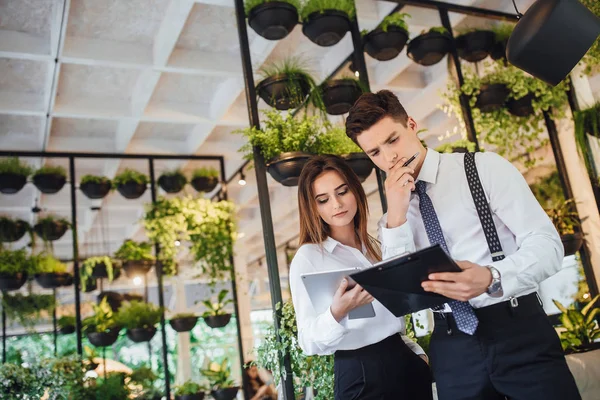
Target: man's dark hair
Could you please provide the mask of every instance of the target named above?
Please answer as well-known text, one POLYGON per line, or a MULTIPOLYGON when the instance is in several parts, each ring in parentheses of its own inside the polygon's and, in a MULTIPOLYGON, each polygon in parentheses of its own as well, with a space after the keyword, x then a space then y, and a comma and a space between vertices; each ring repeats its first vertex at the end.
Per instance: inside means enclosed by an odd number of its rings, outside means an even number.
POLYGON ((365 93, 358 99, 349 111, 349 114, 346 120, 346 135, 357 144, 357 136, 364 131, 370 128, 382 119, 388 116, 401 123, 405 126, 407 125, 408 115, 404 108, 400 103, 396 95, 387 90, 382 90, 375 93, 365 93))

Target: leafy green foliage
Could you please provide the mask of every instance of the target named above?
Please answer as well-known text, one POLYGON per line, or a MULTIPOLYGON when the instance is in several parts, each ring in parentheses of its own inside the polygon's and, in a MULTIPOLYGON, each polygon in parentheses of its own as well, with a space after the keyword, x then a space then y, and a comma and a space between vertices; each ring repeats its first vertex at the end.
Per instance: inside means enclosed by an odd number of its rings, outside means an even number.
POLYGON ((56 223, 65 224, 69 226, 71 226, 70 222, 66 219, 64 218, 51 215, 48 215, 48 216, 38 219, 37 223, 43 225, 53 225, 56 223))
POLYGON ((575 207, 575 203, 573 199, 570 199, 545 210, 560 235, 574 234, 575 232, 574 228, 581 224, 575 207))
POLYGON ((31 274, 35 273, 35 264, 33 259, 28 256, 25 249, 15 250, 11 250, 0 247, 0 274, 13 276, 19 273, 24 273, 31 274))
POLYGON ((115 253, 115 258, 124 261, 151 261, 156 258, 152 255, 152 244, 149 242, 136 242, 128 238, 115 253))
POLYGON ((33 168, 26 163, 20 161, 18 157, 8 157, 0 159, 0 174, 8 173, 13 174, 21 175, 26 177, 32 174, 33 168))
POLYGON ((207 388, 195 382, 191 381, 187 381, 182 385, 175 387, 174 396, 180 396, 191 395, 207 391, 207 388))
POLYGON ((356 11, 355 4, 353 0, 307 0, 303 5, 301 12, 301 17, 302 21, 306 21, 308 17, 313 13, 318 12, 322 13, 326 10, 336 10, 341 11, 347 14, 350 19, 354 19, 356 16, 356 11))
POLYGON ((219 172, 217 169, 210 167, 203 167, 201 168, 195 169, 193 172, 193 178, 200 177, 211 177, 218 178, 219 176, 219 172))
POLYGON ((550 174, 536 182, 530 185, 529 185, 532 192, 542 207, 546 209, 553 208, 565 202, 564 194, 558 173, 556 170, 550 174))
POLYGON ((162 309, 154 304, 137 301, 133 301, 129 302, 125 302, 120 308, 117 314, 116 318, 118 325, 127 329, 146 328, 154 327, 160 320, 162 313, 162 309))
MULTIPOLYGON (((597 71, 596 67, 600 64, 600 38, 599 36, 583 58, 582 61, 586 66, 585 71, 586 74, 591 75, 596 71, 597 71)), ((593 12, 596 16, 600 18, 600 2, 596 0, 580 0, 580 2, 593 12)))
POLYGON ((390 26, 394 26, 404 30, 408 33, 408 25, 406 21, 407 18, 410 18, 410 15, 406 13, 395 13, 390 15, 389 15, 384 18, 380 25, 381 29, 385 32, 387 32, 390 26))
POLYGON ((96 265, 103 264, 105 265, 107 272, 108 279, 111 283, 114 279, 115 266, 112 261, 110 257, 106 256, 99 256, 95 257, 89 257, 82 263, 80 271, 81 280, 81 287, 84 292, 87 288, 88 279, 92 276, 93 270, 96 265))
POLYGON ((192 313, 177 313, 171 317, 171 320, 176 319, 191 318, 195 318, 196 316, 196 314, 192 313))
POLYGON ((169 199, 161 196, 155 203, 147 206, 144 221, 144 225, 149 239, 158 243, 161 250, 158 257, 161 262, 173 262, 180 248, 175 245, 175 240, 191 242, 191 253, 201 272, 213 281, 225 279, 229 279, 231 268, 231 258, 233 254, 233 246, 236 235, 235 212, 235 205, 228 201, 213 202, 207 199, 187 197, 169 199))
POLYGON ((593 177, 594 165, 593 156, 590 149, 587 134, 597 137, 600 137, 600 103, 597 104, 587 109, 574 112, 575 132, 575 138, 579 153, 584 159, 587 170, 593 177))
POLYGON ((66 177, 66 171, 64 167, 60 166, 44 166, 34 172, 33 176, 48 175, 59 175, 63 177, 66 177))
POLYGON ((59 260, 55 258, 52 254, 46 253, 37 256, 35 261, 36 267, 36 273, 42 274, 53 273, 67 273, 67 266, 59 260))
POLYGON ((34 369, 37 381, 42 388, 48 390, 48 400, 80 400, 85 398, 86 394, 86 390, 84 386, 85 376, 85 369, 81 360, 76 356, 72 356, 63 358, 42 360, 34 369))
POLYGON ((76 322, 75 316, 69 315, 64 315, 66 316, 62 316, 57 320, 57 324, 59 328, 65 328, 73 326, 75 326, 76 322))
POLYGON ((80 184, 92 183, 97 184, 105 183, 109 183, 112 182, 108 178, 104 176, 99 176, 91 175, 87 174, 89 175, 84 175, 81 179, 80 184))
POLYGON ((100 333, 103 332, 107 332, 118 327, 118 322, 115 314, 110 306, 106 297, 104 297, 98 305, 92 305, 95 314, 82 320, 83 329, 85 333, 96 332, 100 333))
POLYGON ((218 295, 217 302, 214 303, 210 300, 206 300, 202 301, 202 305, 203 303, 207 309, 203 314, 203 318, 209 317, 228 314, 226 313, 225 308, 227 305, 232 303, 232 299, 225 299, 228 293, 228 290, 222 289, 218 295))
POLYGON ((187 179, 181 170, 178 169, 173 171, 168 171, 161 174, 161 176, 167 177, 171 178, 174 177, 178 180, 176 181, 182 185, 185 185, 188 181, 187 179))
POLYGON ((116 176, 113 181, 113 184, 115 187, 130 182, 134 182, 138 184, 148 184, 149 180, 148 176, 144 174, 134 170, 127 168, 121 173, 116 176))
POLYGON ((440 153, 452 153, 455 148, 466 148, 470 152, 474 152, 476 148, 474 143, 466 139, 461 139, 450 143, 448 143, 438 146, 435 150, 440 153))
POLYGON ((2 297, 2 306, 6 313, 8 320, 17 321, 23 326, 31 329, 41 317, 42 310, 50 314, 56 306, 56 302, 53 295, 39 294, 34 294, 24 295, 20 293, 10 294, 5 292, 2 297))
POLYGON ((207 378, 212 389, 213 390, 217 390, 232 387, 234 386, 234 382, 231 378, 231 373, 228 359, 224 359, 221 363, 212 362, 208 361, 209 367, 200 371, 203 376, 207 378))
POLYGON ((32 230, 29 224, 25 221, 19 219, 15 219, 3 216, 0 216, 0 242, 8 241, 15 234, 15 230, 18 229, 18 224, 24 224, 27 232, 31 235, 32 230))
POLYGON ((512 33, 514 29, 514 24, 502 23, 492 27, 492 31, 494 32, 495 36, 495 41, 500 43, 502 42, 506 42, 512 33))
POLYGON ((245 12, 246 16, 248 16, 251 10, 256 7, 263 4, 267 3, 271 1, 279 1, 284 2, 290 4, 296 8, 296 9, 300 11, 301 5, 299 0, 245 0, 244 5, 245 12))
POLYGON ((130 391, 127 385, 125 385, 126 374, 113 372, 107 375, 106 378, 101 377, 96 380, 96 386, 93 391, 95 395, 95 400, 105 400, 128 399, 130 394, 130 391))
POLYGON ((595 319, 600 312, 600 308, 594 306, 600 295, 598 295, 580 310, 576 310, 573 306, 569 308, 564 307, 561 303, 556 300, 553 301, 557 308, 561 311, 560 320, 566 331, 560 332, 561 343, 564 350, 580 350, 580 346, 584 346, 589 344, 600 338, 600 330, 595 319))
POLYGON ((449 33, 447 29, 443 27, 439 26, 438 27, 434 27, 430 28, 428 32, 433 32, 438 33, 444 35, 448 35, 449 33))
POLYGON ((281 345, 277 340, 277 334, 274 328, 270 327, 263 343, 256 349, 257 355, 256 364, 261 367, 273 371, 275 384, 278 384, 284 371, 283 366, 283 354, 289 354, 295 386, 300 388, 311 386, 317 390, 316 400, 328 400, 334 398, 334 379, 333 356, 306 356, 298 345, 296 318, 292 302, 288 301, 282 305, 277 305, 276 312, 281 314, 279 334, 281 338, 281 345))
POLYGON ((316 139, 312 148, 312 151, 317 154, 328 154, 341 155, 353 153, 363 153, 362 149, 356 144, 346 135, 346 129, 342 126, 332 126, 324 132, 316 136, 316 139))
POLYGON ((43 393, 43 389, 36 381, 34 373, 31 369, 18 365, 7 363, 0 364, 0 398, 7 400, 19 400, 38 399, 42 397, 43 393))

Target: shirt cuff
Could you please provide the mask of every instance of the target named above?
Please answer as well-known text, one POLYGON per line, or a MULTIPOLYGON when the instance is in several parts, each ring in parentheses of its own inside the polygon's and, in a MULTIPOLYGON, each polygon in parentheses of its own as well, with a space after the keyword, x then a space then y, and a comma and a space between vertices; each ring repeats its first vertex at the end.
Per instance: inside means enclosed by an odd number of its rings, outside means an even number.
POLYGON ((325 332, 328 332, 330 337, 337 337, 347 332, 348 329, 346 328, 345 323, 346 317, 339 322, 335 319, 331 311, 331 308, 329 308, 322 314, 322 322, 325 332))
POLYGON ((405 223, 397 227, 393 228, 388 228, 382 225, 381 231, 382 245, 391 248, 408 248, 410 244, 414 241, 412 232, 408 220, 405 223))

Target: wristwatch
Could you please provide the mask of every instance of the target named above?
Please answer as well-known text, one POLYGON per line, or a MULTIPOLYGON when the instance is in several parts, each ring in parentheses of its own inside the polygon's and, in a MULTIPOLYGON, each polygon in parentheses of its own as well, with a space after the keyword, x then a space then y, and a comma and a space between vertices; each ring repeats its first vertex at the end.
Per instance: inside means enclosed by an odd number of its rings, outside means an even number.
POLYGON ((491 266, 486 266, 490 271, 492 276, 492 280, 486 291, 489 296, 497 298, 503 296, 503 290, 501 282, 501 275, 499 271, 495 267, 491 266))

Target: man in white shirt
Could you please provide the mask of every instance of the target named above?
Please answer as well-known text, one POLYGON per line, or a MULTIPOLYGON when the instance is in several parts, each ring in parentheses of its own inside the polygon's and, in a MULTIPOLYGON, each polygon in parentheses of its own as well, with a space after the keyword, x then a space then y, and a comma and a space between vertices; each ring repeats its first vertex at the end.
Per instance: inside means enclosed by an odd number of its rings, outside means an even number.
POLYGON ((423 286, 424 290, 441 294, 455 300, 435 312, 435 328, 431 338, 430 359, 440 400, 479 399, 483 400, 518 399, 570 400, 581 398, 565 361, 558 337, 542 308, 537 291, 539 283, 561 269, 564 250, 558 233, 530 190, 519 171, 506 160, 491 152, 472 154, 440 154, 423 146, 416 134, 417 127, 393 93, 385 91, 363 95, 350 110, 346 123, 347 135, 357 143, 378 167, 388 174, 385 185, 388 208, 379 225, 383 259, 438 244, 456 260, 463 272, 431 274, 423 286), (417 158, 404 168, 405 162, 418 153, 417 158))

